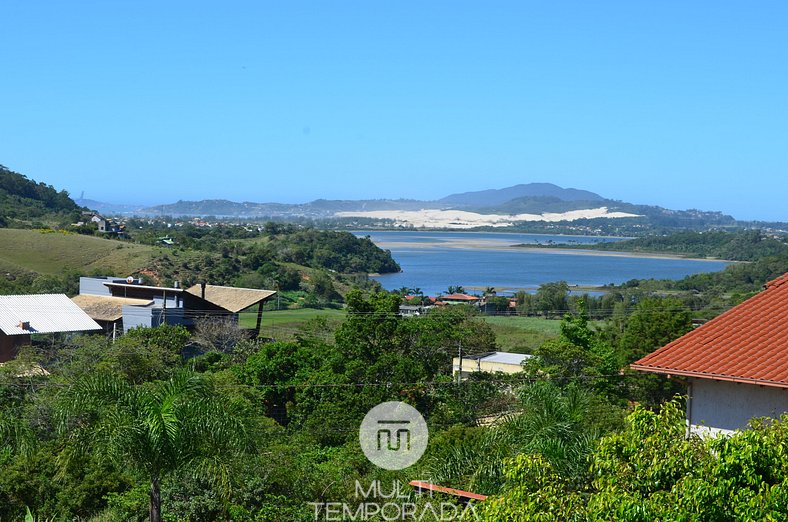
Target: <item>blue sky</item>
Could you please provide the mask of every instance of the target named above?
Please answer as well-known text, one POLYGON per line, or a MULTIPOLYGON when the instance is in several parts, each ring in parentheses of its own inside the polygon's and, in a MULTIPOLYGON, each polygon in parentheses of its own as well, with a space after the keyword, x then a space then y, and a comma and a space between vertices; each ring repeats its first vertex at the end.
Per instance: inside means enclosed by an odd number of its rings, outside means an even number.
POLYGON ((234 200, 300 202, 320 198, 438 198, 450 193, 541 181, 590 190, 612 198, 676 208, 718 209, 742 219, 788 220, 784 193, 788 156, 788 3, 783 1, 737 2, 591 2, 571 1, 461 2, 210 2, 86 1, 72 2, 5 0, 0 5, 0 119, 0 164, 78 195, 110 202, 161 203, 184 199, 226 198, 234 200))

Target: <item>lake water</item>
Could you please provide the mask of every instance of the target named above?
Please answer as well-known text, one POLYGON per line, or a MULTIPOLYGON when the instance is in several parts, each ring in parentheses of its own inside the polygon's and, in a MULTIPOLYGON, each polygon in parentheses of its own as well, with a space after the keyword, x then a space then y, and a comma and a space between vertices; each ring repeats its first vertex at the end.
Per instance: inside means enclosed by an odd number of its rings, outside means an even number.
POLYGON ((402 267, 402 273, 375 276, 385 289, 420 288, 427 296, 446 291, 449 285, 460 285, 469 291, 480 291, 491 285, 500 291, 534 290, 542 283, 564 280, 572 285, 595 286, 611 283, 621 283, 635 278, 680 279, 690 274, 723 270, 728 263, 721 261, 640 257, 617 253, 564 250, 538 250, 511 247, 516 244, 585 244, 622 240, 614 237, 547 235, 539 234, 502 233, 381 231, 377 232, 356 232, 357 236, 368 236, 380 247, 391 251, 394 258, 402 267))

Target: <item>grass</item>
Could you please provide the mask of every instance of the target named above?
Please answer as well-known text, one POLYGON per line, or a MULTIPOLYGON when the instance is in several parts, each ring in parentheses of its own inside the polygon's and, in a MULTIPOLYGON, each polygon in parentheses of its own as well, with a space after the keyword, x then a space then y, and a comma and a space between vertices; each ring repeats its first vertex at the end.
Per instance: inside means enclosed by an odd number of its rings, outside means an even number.
MULTIPOLYGON (((323 309, 303 308, 301 309, 290 309, 275 311, 264 311, 261 328, 261 336, 281 340, 293 339, 297 333, 309 328, 310 324, 317 326, 314 332, 320 335, 332 335, 334 330, 344 319, 347 313, 343 310, 333 309, 323 309), (321 319, 325 319, 325 324, 317 324, 321 319)), ((254 328, 256 324, 257 311, 240 313, 240 325, 245 328, 254 328)))
POLYGON ((0 229, 0 267, 9 271, 29 271, 50 275, 60 275, 69 271, 87 273, 100 270, 113 274, 125 275, 133 273, 149 265, 157 250, 153 247, 120 242, 92 236, 16 229, 0 229))
POLYGON ((521 353, 531 353, 544 342, 558 337, 560 330, 560 320, 555 320, 536 317, 504 316, 485 316, 481 318, 491 326, 496 336, 497 343, 502 351, 521 353))

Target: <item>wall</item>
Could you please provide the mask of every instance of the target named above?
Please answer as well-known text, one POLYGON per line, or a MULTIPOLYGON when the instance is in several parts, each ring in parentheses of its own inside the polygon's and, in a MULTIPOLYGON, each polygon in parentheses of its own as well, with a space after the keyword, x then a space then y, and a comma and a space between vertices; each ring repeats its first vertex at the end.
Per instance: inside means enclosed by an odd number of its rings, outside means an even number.
POLYGON ((751 417, 776 417, 788 411, 788 389, 705 379, 691 379, 689 391, 691 398, 688 405, 688 419, 691 425, 714 429, 693 429, 699 432, 723 430, 732 430, 745 428, 751 417))
POLYGON ((30 335, 20 335, 8 336, 0 330, 0 363, 9 361, 16 357, 19 347, 30 344, 30 335))

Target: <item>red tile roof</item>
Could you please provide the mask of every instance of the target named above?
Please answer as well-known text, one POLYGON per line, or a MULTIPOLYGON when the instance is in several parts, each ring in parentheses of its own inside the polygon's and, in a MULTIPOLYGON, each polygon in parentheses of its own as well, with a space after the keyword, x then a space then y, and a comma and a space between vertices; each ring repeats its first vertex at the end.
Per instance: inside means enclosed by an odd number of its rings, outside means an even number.
POLYGON ((478 297, 460 293, 456 293, 452 294, 448 294, 440 297, 440 299, 445 300, 470 301, 477 301, 481 298, 478 297))
POLYGON ((765 290, 681 337, 632 364, 632 368, 636 370, 788 388, 788 272, 782 276, 765 285, 765 290))

